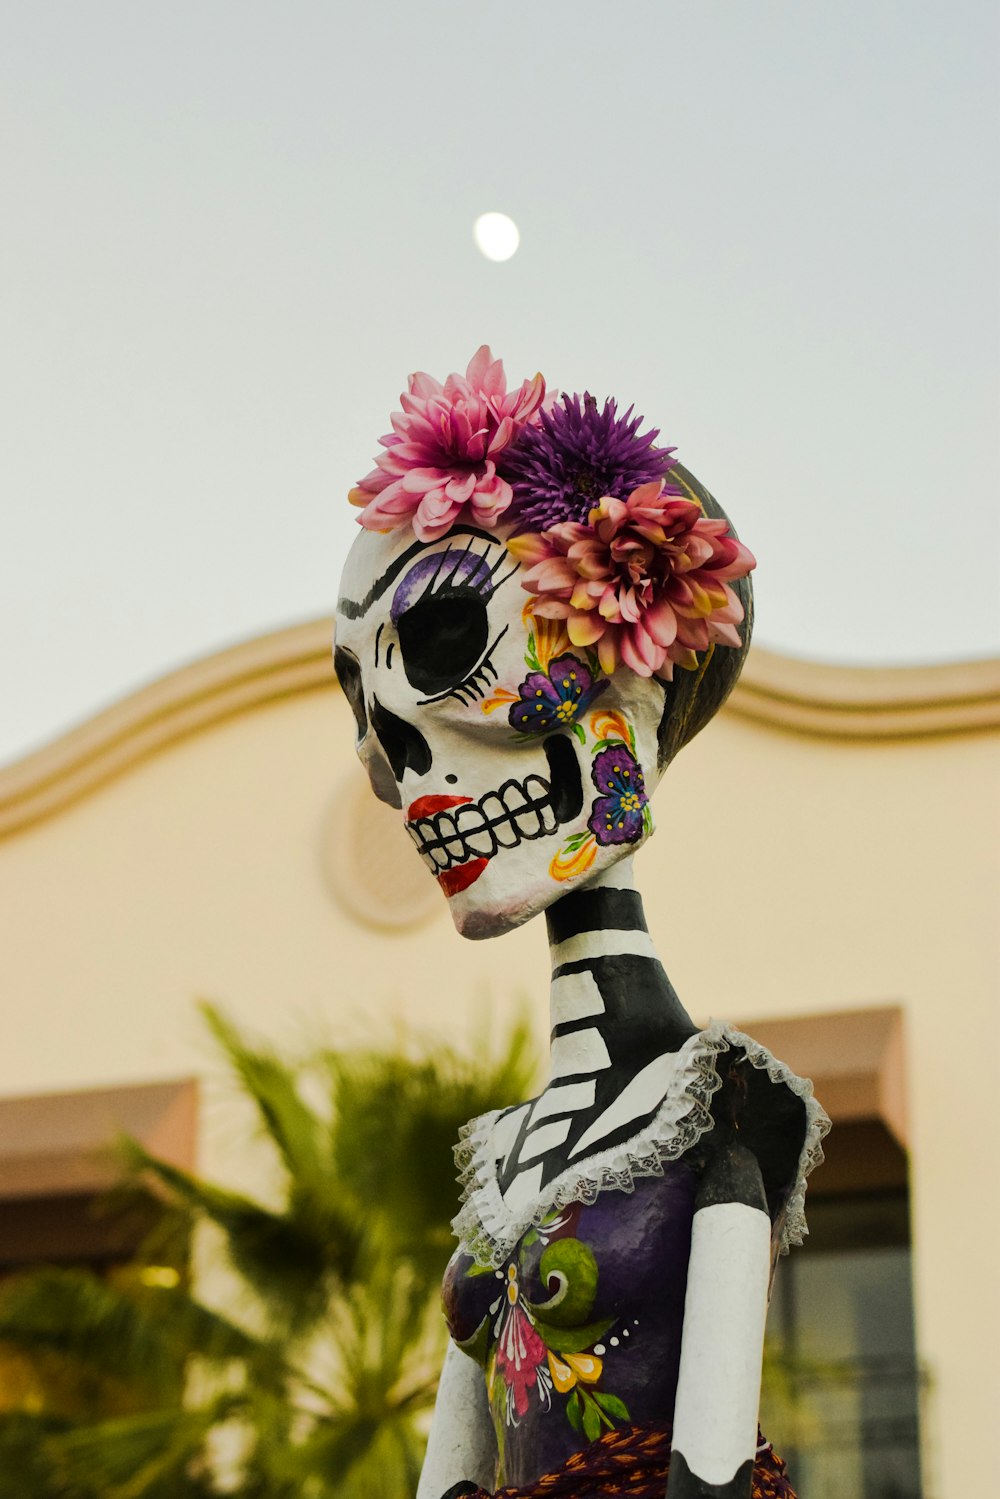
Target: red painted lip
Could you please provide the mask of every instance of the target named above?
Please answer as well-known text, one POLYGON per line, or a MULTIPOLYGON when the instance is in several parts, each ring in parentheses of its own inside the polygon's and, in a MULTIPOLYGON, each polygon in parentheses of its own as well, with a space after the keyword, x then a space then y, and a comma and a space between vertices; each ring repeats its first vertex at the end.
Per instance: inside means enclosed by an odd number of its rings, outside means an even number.
POLYGON ((470 887, 483 873, 490 861, 485 858, 476 858, 441 873, 437 877, 440 886, 448 898, 470 887))
POLYGON ((411 804, 406 813, 406 821, 412 821, 431 816, 456 806, 468 804, 472 799, 466 796, 442 795, 426 795, 419 798, 411 804))

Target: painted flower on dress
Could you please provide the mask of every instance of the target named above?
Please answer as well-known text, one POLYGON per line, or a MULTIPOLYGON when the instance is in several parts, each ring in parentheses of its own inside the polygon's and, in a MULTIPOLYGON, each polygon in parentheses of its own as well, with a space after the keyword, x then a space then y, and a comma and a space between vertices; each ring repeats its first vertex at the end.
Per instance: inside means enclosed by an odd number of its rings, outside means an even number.
POLYGON ((530 1404, 530 1390, 536 1389, 541 1405, 547 1409, 551 1401, 552 1380, 547 1365, 548 1349, 521 1303, 516 1267, 512 1263, 507 1270, 507 1282, 500 1328, 493 1360, 494 1376, 502 1380, 506 1393, 506 1416, 509 1424, 516 1424, 516 1418, 526 1414, 530 1404))
POLYGON ((638 486, 625 500, 606 495, 589 513, 588 523, 565 521, 540 532, 510 537, 508 549, 526 566, 521 585, 533 595, 533 614, 563 621, 570 641, 575 647, 595 647, 601 667, 610 676, 620 661, 641 676, 671 680, 674 665, 696 668, 697 653, 716 643, 738 647, 742 644, 736 625, 743 619, 743 607, 729 582, 746 576, 756 564, 751 552, 730 533, 727 521, 706 517, 696 503, 672 495, 661 480, 638 486))
POLYGON ((591 768, 592 781, 600 794, 593 804, 588 825, 601 845, 632 843, 640 839, 646 826, 645 808, 648 802, 642 769, 632 753, 624 744, 615 744, 595 755, 591 768))
POLYGON ((427 543, 441 537, 465 514, 480 527, 493 529, 512 502, 512 486, 497 474, 497 461, 530 423, 536 421, 545 396, 545 382, 540 374, 508 393, 503 365, 484 344, 469 363, 465 377, 453 372, 443 384, 422 371, 409 376, 408 391, 400 396, 401 411, 391 415, 392 432, 379 440, 386 451, 376 458, 376 467, 349 492, 350 502, 363 508, 358 522, 367 529, 384 532, 410 525, 419 539, 427 543))
POLYGON ((531 672, 518 689, 520 700, 509 709, 509 722, 513 728, 526 733, 548 733, 560 728, 573 726, 590 705, 609 685, 606 678, 595 682, 589 668, 573 654, 566 654, 551 660, 547 671, 531 672))

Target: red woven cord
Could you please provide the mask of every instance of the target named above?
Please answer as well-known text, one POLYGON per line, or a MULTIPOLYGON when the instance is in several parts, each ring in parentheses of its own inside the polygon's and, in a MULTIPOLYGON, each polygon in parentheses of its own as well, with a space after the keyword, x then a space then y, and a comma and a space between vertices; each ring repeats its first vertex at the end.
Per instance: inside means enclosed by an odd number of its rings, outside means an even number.
MULTIPOLYGON (((616 1495, 634 1499, 664 1499, 669 1471, 671 1429, 630 1427, 609 1432, 571 1456, 561 1468, 543 1476, 527 1486, 505 1486, 492 1494, 482 1488, 468 1499, 616 1499, 616 1495)), ((751 1493, 752 1499, 798 1499, 788 1479, 786 1464, 775 1454, 769 1443, 761 1441, 756 1456, 751 1493)))

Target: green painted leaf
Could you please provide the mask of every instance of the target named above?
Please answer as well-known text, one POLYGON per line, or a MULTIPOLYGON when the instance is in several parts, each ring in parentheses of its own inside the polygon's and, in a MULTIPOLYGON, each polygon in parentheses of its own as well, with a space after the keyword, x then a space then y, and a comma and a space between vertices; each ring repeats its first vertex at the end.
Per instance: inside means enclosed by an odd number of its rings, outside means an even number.
POLYGON ((582 1425, 585 1434, 591 1442, 595 1440, 601 1435, 602 1422, 601 1413, 592 1400, 586 1399, 584 1405, 582 1425))
POLYGON ((615 1318, 603 1319, 578 1327, 561 1327, 535 1318, 536 1329, 548 1348, 557 1353, 579 1353, 590 1349, 614 1324, 615 1318))
POLYGON ((576 722, 572 727, 574 733, 582 745, 586 746, 586 736, 585 731, 582 725, 576 722))
POLYGON ((464 1273, 464 1278, 473 1278, 495 1274, 494 1270, 492 1266, 484 1266, 474 1261, 464 1273))
POLYGON ((594 1254, 588 1245, 576 1238, 564 1238, 550 1243, 541 1256, 539 1267, 540 1279, 551 1293, 548 1299, 531 1308, 556 1327, 578 1327, 591 1314, 597 1287, 598 1269, 594 1254))
POLYGON ((471 1337, 456 1345, 480 1366, 485 1366, 488 1352, 490 1319, 488 1315, 479 1325, 471 1337))
POLYGON ((583 1409, 579 1391, 574 1389, 568 1399, 566 1407, 566 1414, 570 1423, 577 1432, 582 1432, 582 1421, 583 1409))
POLYGON ((591 1396, 599 1406, 611 1417, 627 1422, 631 1419, 628 1409, 622 1400, 616 1396, 594 1390, 591 1396))

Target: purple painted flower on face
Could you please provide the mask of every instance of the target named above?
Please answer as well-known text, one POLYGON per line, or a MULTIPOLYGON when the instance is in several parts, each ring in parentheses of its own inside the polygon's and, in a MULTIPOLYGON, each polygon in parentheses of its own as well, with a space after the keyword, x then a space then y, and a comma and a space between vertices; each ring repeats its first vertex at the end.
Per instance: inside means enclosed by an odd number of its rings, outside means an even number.
POLYGON ((565 654, 550 661, 548 673, 534 671, 519 685, 519 701, 510 708, 509 721, 513 728, 525 733, 547 733, 575 724, 586 709, 610 685, 605 678, 595 683, 588 667, 573 654, 565 654))
POLYGON ((644 809, 648 801, 642 769, 632 754, 625 746, 615 744, 595 755, 591 769, 593 783, 600 794, 593 804, 588 826, 602 845, 637 842, 642 835, 645 826, 644 809))

